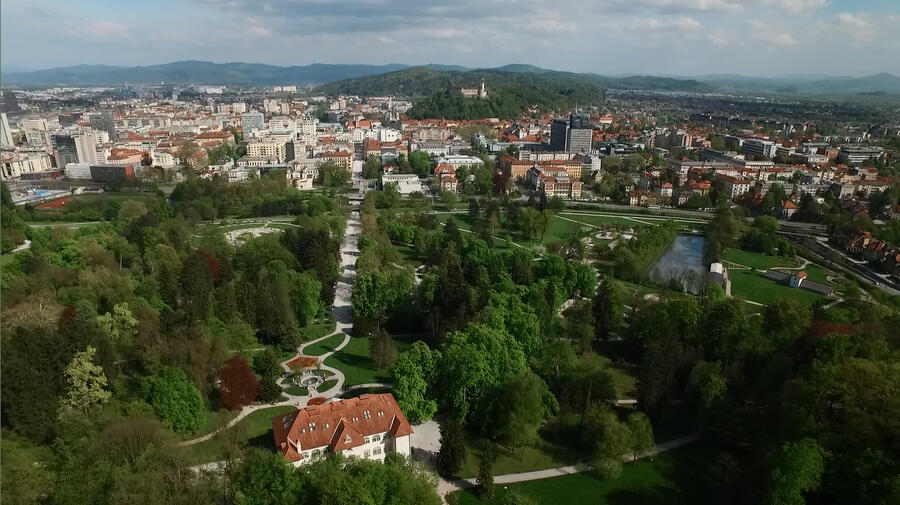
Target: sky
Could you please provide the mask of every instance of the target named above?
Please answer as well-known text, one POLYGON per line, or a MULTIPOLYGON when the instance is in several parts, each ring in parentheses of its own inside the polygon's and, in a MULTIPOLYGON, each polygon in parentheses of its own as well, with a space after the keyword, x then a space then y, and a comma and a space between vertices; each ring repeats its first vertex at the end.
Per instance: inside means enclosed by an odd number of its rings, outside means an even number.
POLYGON ((513 63, 528 63, 552 69, 607 74, 695 75, 729 73, 760 76, 900 74, 900 0, 454 0, 157 0, 141 2, 98 0, 3 0, 0 4, 0 61, 4 67, 16 66, 36 69, 80 64, 145 65, 187 60, 303 65, 314 63, 442 63, 484 68, 513 63))

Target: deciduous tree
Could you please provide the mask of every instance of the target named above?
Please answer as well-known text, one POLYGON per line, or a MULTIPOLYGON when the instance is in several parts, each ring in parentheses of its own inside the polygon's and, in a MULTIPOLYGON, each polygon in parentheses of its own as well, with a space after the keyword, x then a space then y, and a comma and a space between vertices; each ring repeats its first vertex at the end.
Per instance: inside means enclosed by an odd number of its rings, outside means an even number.
POLYGON ((237 354, 225 362, 219 374, 219 381, 218 386, 222 405, 231 410, 238 410, 244 406, 251 404, 255 401, 260 385, 248 362, 243 356, 237 354))

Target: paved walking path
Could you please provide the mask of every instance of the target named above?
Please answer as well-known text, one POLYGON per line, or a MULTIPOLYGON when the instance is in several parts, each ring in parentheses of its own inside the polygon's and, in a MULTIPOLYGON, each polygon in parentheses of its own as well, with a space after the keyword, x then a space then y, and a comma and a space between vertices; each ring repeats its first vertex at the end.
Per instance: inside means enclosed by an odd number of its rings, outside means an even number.
MULTIPOLYGON (((319 369, 327 371, 333 374, 328 380, 337 380, 336 385, 325 391, 317 391, 316 396, 331 399, 340 393, 345 381, 345 376, 340 370, 324 364, 325 360, 348 344, 353 326, 351 301, 352 285, 356 275, 355 262, 359 254, 358 243, 361 227, 359 208, 360 200, 350 199, 351 211, 347 221, 343 241, 340 248, 341 264, 341 275, 335 287, 334 304, 332 310, 336 324, 334 331, 319 338, 299 345, 296 355, 281 363, 281 367, 288 373, 293 372, 287 363, 303 355, 303 349, 311 345, 337 334, 343 334, 344 338, 334 349, 317 357, 320 364, 319 369)), ((220 428, 206 435, 182 442, 183 447, 210 440, 220 432, 233 426, 255 411, 271 408, 277 406, 290 405, 299 408, 304 407, 312 397, 311 395, 293 395, 283 392, 284 400, 269 403, 249 405, 242 408, 236 417, 220 428)), ((289 376, 279 380, 279 384, 284 388, 292 386, 289 376)))
MULTIPOLYGON (((527 472, 494 476, 494 484, 505 484, 544 479, 583 472, 591 469, 591 465, 574 465, 527 472)), ((654 456, 660 453, 672 450, 697 441, 700 437, 700 433, 694 433, 683 437, 659 444, 650 449, 637 454, 637 459, 641 459, 654 456)), ((443 499, 449 493, 476 486, 476 478, 458 479, 450 481, 440 478, 438 488, 439 493, 443 499)), ((629 454, 622 457, 622 461, 629 462, 633 461, 633 455, 629 454)))

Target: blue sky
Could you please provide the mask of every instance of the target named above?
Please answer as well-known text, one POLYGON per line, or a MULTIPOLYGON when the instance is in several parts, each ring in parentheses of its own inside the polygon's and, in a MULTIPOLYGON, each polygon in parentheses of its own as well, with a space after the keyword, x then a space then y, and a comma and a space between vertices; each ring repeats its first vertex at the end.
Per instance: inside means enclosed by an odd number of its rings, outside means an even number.
POLYGON ((881 72, 900 73, 900 0, 451 0, 165 0, 146 2, 83 0, 4 0, 0 5, 0 60, 3 64, 41 68, 80 64, 143 65, 190 59, 219 62, 240 61, 299 66, 311 63, 440 63, 484 67, 526 62, 554 69, 612 74, 633 73, 687 75, 730 73, 766 76, 806 74, 863 75, 881 72))

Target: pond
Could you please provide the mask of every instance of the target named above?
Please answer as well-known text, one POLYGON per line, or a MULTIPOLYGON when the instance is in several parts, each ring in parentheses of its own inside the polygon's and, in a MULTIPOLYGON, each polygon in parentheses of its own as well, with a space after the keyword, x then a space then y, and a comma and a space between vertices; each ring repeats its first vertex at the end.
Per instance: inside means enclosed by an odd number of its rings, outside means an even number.
POLYGON ((650 278, 663 285, 672 286, 680 285, 683 290, 694 293, 700 293, 706 285, 708 268, 703 261, 705 246, 705 237, 697 235, 680 234, 676 236, 673 243, 663 256, 654 264, 650 271, 650 278))

